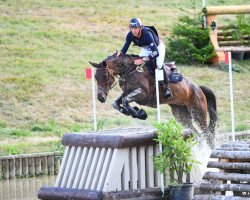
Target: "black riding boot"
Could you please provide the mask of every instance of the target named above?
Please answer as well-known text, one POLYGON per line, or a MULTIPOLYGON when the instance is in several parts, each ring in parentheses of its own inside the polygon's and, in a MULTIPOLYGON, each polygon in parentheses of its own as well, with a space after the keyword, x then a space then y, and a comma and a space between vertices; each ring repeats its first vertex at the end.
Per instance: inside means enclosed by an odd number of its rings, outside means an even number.
POLYGON ((164 91, 163 92, 164 98, 169 99, 173 97, 171 90, 169 86, 169 81, 167 76, 165 72, 164 73, 164 81, 162 83, 164 91))
POLYGON ((150 60, 146 62, 146 65, 149 72, 153 77, 155 76, 155 72, 154 65, 153 64, 154 60, 150 60))

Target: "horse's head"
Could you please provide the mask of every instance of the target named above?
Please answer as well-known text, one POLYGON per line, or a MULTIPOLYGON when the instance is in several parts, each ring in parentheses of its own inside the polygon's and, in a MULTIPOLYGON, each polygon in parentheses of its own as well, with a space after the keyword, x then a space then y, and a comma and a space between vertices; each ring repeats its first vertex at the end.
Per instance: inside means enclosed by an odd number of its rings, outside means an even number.
POLYGON ((117 57, 115 53, 114 55, 110 56, 106 59, 98 64, 91 62, 90 63, 92 66, 96 68, 95 78, 97 82, 98 86, 98 100, 103 103, 107 100, 108 93, 115 81, 115 75, 121 75, 130 70, 127 69, 131 69, 131 66, 134 66, 133 58, 128 55, 124 55, 117 57))
POLYGON ((103 61, 98 64, 91 62, 89 62, 92 66, 96 68, 95 78, 97 82, 98 86, 98 90, 97 95, 99 101, 103 103, 106 101, 108 94, 108 93, 112 86, 115 81, 114 72, 111 65, 110 65, 108 60, 104 60, 106 61, 103 61))

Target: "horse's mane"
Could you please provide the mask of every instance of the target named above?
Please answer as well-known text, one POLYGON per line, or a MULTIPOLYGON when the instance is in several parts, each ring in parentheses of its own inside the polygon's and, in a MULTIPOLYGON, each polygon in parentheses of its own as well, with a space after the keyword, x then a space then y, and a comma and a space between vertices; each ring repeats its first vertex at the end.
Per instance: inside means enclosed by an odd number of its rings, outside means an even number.
POLYGON ((115 52, 114 54, 111 55, 106 58, 105 60, 113 60, 111 59, 117 60, 117 64, 118 68, 129 68, 133 67, 132 68, 136 67, 136 65, 134 65, 134 61, 132 61, 136 58, 139 58, 139 56, 134 54, 126 54, 120 55, 118 58, 115 52))
MULTIPOLYGON (((124 54, 118 57, 124 57, 122 58, 126 57, 129 57, 134 59, 135 58, 139 58, 139 55, 133 54, 124 54)), ((106 58, 105 60, 109 60, 112 59, 117 58, 117 54, 115 53, 111 55, 106 58)))

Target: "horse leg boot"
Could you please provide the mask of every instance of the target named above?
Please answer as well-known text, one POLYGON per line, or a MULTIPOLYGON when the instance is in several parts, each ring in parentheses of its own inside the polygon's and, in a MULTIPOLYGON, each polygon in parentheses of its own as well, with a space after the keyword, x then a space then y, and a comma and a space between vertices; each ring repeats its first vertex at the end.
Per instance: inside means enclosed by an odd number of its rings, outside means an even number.
POLYGON ((133 118, 138 118, 139 114, 138 116, 138 110, 134 108, 131 107, 128 102, 126 98, 124 98, 123 100, 122 98, 122 103, 124 107, 123 108, 127 111, 125 112, 129 112, 133 118))
POLYGON ((163 69, 164 77, 164 81, 161 81, 161 82, 163 86, 164 91, 163 92, 164 98, 169 99, 173 97, 171 90, 169 86, 169 81, 168 77, 163 69))
POLYGON ((145 97, 145 92, 140 88, 138 88, 136 89, 128 95, 122 99, 122 104, 124 108, 125 109, 130 113, 133 118, 138 118, 144 120, 148 117, 147 116, 146 112, 142 109, 140 109, 136 107, 131 107, 129 104, 129 103, 137 100, 138 99, 144 99, 145 97))
POLYGON ((119 111, 120 112, 128 116, 131 114, 129 111, 122 106, 119 105, 122 103, 122 98, 125 96, 121 95, 118 99, 117 98, 113 104, 113 107, 119 111))

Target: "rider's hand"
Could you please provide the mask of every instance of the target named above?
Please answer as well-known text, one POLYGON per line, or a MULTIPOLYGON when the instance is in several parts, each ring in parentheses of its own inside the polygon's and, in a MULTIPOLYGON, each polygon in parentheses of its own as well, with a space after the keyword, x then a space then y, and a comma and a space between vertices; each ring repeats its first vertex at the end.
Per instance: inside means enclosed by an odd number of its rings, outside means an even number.
POLYGON ((137 65, 142 65, 140 64, 144 63, 143 59, 142 58, 134 60, 134 64, 137 65))
POLYGON ((122 52, 120 51, 116 51, 116 55, 118 58, 121 54, 122 56, 122 52))

